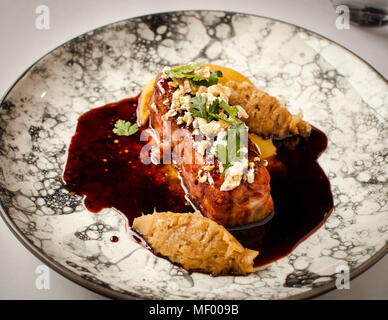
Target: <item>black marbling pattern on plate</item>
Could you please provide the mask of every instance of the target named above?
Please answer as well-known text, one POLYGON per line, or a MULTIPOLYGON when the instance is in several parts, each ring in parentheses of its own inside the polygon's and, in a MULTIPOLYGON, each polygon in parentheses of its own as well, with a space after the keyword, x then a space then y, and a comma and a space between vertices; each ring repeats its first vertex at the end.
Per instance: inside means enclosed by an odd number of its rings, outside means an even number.
POLYGON ((269 19, 245 14, 201 11, 186 11, 151 15, 119 22, 95 30, 80 36, 59 47, 41 59, 20 79, 3 100, 0 111, 0 199, 7 217, 33 246, 37 253, 52 260, 56 265, 71 271, 75 281, 93 285, 93 289, 109 295, 132 298, 255 299, 289 298, 299 294, 314 295, 317 289, 334 283, 337 265, 348 264, 353 273, 387 250, 388 231, 387 186, 388 165, 387 126, 388 87, 386 81, 357 57, 332 42, 298 27, 269 19), (164 66, 199 60, 229 66, 241 72, 271 94, 285 97, 291 111, 303 110, 306 120, 326 132, 330 145, 319 161, 330 179, 335 202, 335 210, 323 227, 296 248, 289 256, 267 266, 246 277, 215 277, 194 273, 190 275, 183 270, 155 256, 131 240, 122 217, 111 209, 95 215, 85 210, 81 198, 66 192, 62 178, 68 145, 80 115, 91 108, 134 95, 164 66), (108 240, 114 234, 121 240, 114 244, 108 240))

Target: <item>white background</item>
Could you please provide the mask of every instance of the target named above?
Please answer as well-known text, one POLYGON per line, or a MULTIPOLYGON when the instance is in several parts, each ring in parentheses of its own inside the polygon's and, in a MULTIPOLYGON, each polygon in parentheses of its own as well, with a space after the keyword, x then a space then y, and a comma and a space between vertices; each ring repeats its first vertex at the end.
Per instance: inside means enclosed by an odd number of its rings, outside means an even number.
MULTIPOLYGON (((59 45, 87 31, 115 21, 146 14, 165 11, 189 9, 212 9, 245 12, 275 18, 307 28, 339 43, 356 53, 380 72, 384 77, 388 79, 388 27, 380 28, 363 28, 351 26, 349 30, 337 30, 335 26, 336 13, 329 0, 194 0, 189 1, 147 0, 79 0, 0 0, 0 37, 1 41, 0 60, 0 96, 4 94, 17 78, 32 64, 42 56, 59 45), (36 7, 42 3, 50 8, 50 30, 35 29, 36 7)), ((105 298, 75 284, 53 271, 50 272, 50 290, 37 290, 35 284, 36 277, 35 268, 42 263, 20 244, 0 218, 0 299, 103 299, 105 298)), ((351 282, 349 290, 335 290, 323 295, 318 299, 388 299, 388 255, 374 266, 351 282)))

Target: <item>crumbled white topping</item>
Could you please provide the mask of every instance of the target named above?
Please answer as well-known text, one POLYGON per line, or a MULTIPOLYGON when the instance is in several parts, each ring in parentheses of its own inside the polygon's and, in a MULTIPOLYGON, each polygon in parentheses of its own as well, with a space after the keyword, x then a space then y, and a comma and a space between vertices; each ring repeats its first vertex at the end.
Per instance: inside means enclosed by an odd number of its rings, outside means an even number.
MULTIPOLYGON (((227 147, 227 143, 226 139, 225 139, 227 135, 227 131, 225 130, 221 130, 217 135, 217 137, 210 149, 209 154, 211 156, 216 156, 218 155, 218 151, 217 146, 220 145, 227 147)), ((222 170, 221 171, 222 173, 222 170)))
POLYGON ((170 118, 176 116, 177 112, 176 110, 172 109, 171 109, 165 114, 166 118, 170 118))
POLYGON ((203 140, 199 141, 195 141, 193 144, 196 151, 202 156, 204 156, 205 152, 207 148, 207 147, 211 145, 211 142, 207 140, 203 140))
POLYGON ((245 158, 240 161, 234 162, 233 165, 225 170, 225 179, 220 189, 222 191, 229 191, 234 189, 240 185, 242 178, 248 167, 248 160, 245 158))
POLYGON ((247 118, 249 117, 246 111, 239 105, 236 106, 238 110, 237 117, 241 119, 242 118, 246 119, 247 118))
POLYGON ((228 175, 225 179, 223 184, 221 185, 220 190, 223 191, 229 191, 234 189, 240 185, 241 181, 241 176, 235 175, 228 175))
POLYGON ((185 79, 183 84, 184 92, 187 93, 191 93, 193 90, 192 86, 192 82, 190 80, 186 79, 185 79))
POLYGON ((227 131, 225 130, 220 131, 217 135, 217 141, 221 141, 225 140, 225 139, 227 136, 227 131))
POLYGON ((243 180, 249 183, 253 183, 254 181, 254 171, 255 163, 253 162, 249 162, 248 165, 249 169, 243 176, 243 180))
POLYGON ((214 97, 214 98, 218 97, 228 103, 229 99, 229 97, 231 94, 231 90, 229 87, 221 85, 222 84, 216 84, 209 87, 208 88, 208 97, 209 99, 209 95, 214 97))
POLYGON ((207 109, 209 109, 209 107, 215 100, 219 100, 219 102, 221 101, 220 98, 209 93, 204 93, 206 94, 201 94, 207 96, 207 109))
POLYGON ((197 75, 207 79, 210 77, 210 68, 206 66, 202 67, 194 72, 197 75))
POLYGON ((189 127, 193 121, 193 118, 191 112, 187 111, 186 111, 183 117, 184 122, 185 122, 187 127, 189 127))
POLYGON ((198 129, 199 127, 199 119, 201 118, 195 117, 193 121, 192 125, 194 129, 198 129))
POLYGON ((254 169, 253 167, 249 169, 246 175, 246 181, 249 183, 253 183, 254 181, 254 169))
POLYGON ((182 97, 182 93, 181 88, 180 90, 179 88, 175 90, 172 95, 172 101, 174 101, 179 102, 180 100, 181 95, 182 97))
POLYGON ((221 99, 228 103, 231 92, 230 88, 226 86, 220 84, 216 84, 209 87, 203 86, 199 86, 195 92, 196 96, 205 95, 207 98, 207 106, 208 106, 214 101, 217 99, 221 99))
POLYGON ((175 90, 172 96, 172 100, 171 107, 173 109, 179 109, 180 107, 180 98, 182 94, 182 91, 180 89, 176 89, 178 90, 175 90))
POLYGON ((181 96, 179 100, 181 105, 184 105, 188 103, 190 99, 190 96, 188 95, 184 95, 186 96, 181 96))
POLYGON ((199 96, 200 95, 208 92, 208 88, 205 86, 201 86, 197 89, 196 96, 199 96))
POLYGON ((216 147, 218 146, 216 145, 224 145, 225 147, 227 146, 227 142, 225 138, 226 138, 227 134, 227 131, 225 130, 221 130, 223 131, 218 132, 217 137, 213 145, 216 147))
MULTIPOLYGON (((181 116, 177 117, 176 121, 178 125, 184 124, 185 123, 187 127, 190 126, 193 121, 193 118, 191 113, 187 111, 186 111, 183 116, 181 116)), ((180 112, 183 110, 176 110, 180 112)))
POLYGON ((190 103, 191 96, 189 95, 185 95, 180 97, 180 108, 183 112, 183 110, 189 111, 191 106, 190 103))
POLYGON ((176 122, 179 126, 180 125, 184 123, 183 116, 179 116, 176 120, 176 122))
POLYGON ((230 125, 224 122, 213 120, 208 123, 205 119, 196 117, 198 124, 199 130, 200 128, 201 133, 207 136, 217 135, 220 132, 225 130, 225 129, 230 125))
POLYGON ((243 174, 248 168, 248 160, 245 156, 241 161, 234 162, 232 166, 229 168, 227 169, 231 169, 230 172, 230 174, 234 174, 243 175, 243 174))
POLYGON ((151 109, 156 113, 158 113, 158 109, 155 103, 152 103, 151 105, 151 109))
POLYGON ((244 154, 248 154, 248 150, 247 147, 243 147, 240 149, 240 153, 244 154))
POLYGON ((220 188, 221 191, 229 191, 234 189, 240 185, 244 169, 241 162, 234 162, 232 166, 225 170, 225 179, 223 183, 220 188))

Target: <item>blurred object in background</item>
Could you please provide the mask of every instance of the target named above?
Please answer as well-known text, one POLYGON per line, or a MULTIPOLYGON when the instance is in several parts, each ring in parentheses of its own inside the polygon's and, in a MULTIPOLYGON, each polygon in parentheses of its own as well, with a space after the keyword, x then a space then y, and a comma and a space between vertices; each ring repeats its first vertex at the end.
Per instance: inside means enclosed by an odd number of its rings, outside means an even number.
POLYGON ((368 26, 372 27, 388 25, 388 0, 330 0, 335 8, 338 6, 343 5, 347 6, 349 8, 350 20, 353 23, 362 26, 368 26))

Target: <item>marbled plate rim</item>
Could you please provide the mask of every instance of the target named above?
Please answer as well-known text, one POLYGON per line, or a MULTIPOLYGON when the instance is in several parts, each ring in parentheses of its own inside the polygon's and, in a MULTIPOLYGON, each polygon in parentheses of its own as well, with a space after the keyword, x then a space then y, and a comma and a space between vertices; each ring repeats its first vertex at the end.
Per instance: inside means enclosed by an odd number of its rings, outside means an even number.
MULTIPOLYGON (((4 208, 0 201, 0 214, 8 227, 17 239, 35 256, 61 275, 85 288, 110 298, 119 299, 145 299, 144 297, 128 292, 125 294, 92 282, 85 279, 38 250, 16 225, 4 208)), ((238 14, 242 14, 266 19, 299 28, 318 37, 324 39, 346 51, 366 65, 386 83, 388 84, 388 80, 377 70, 366 61, 351 50, 333 40, 299 25, 278 19, 250 13, 235 11, 222 10, 190 9, 184 10, 162 11, 159 12, 137 16, 108 23, 99 27, 92 29, 72 38, 57 46, 42 56, 34 62, 20 75, 3 95, 0 99, 0 105, 4 102, 13 89, 19 82, 33 67, 47 56, 57 49, 70 42, 86 34, 106 27, 114 24, 135 19, 165 14, 191 12, 218 12, 238 14)), ((362 263, 355 269, 350 272, 350 278, 352 280, 370 268, 388 253, 388 244, 386 244, 370 258, 366 261, 362 263)), ((301 299, 308 299, 313 298, 330 291, 335 288, 335 280, 321 286, 312 288, 305 292, 287 297, 281 298, 286 300, 301 299)), ((378 114, 374 109, 374 113, 378 114)))

